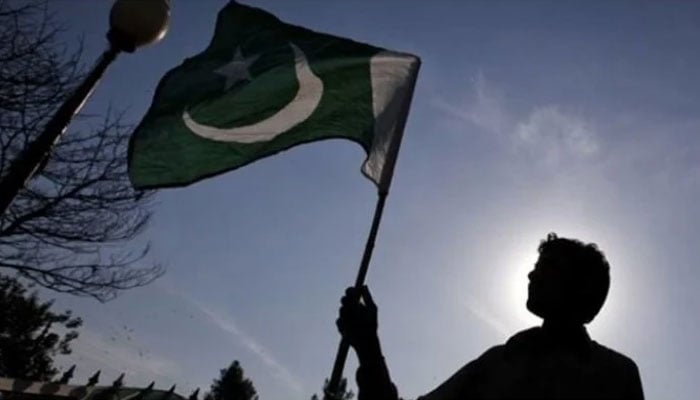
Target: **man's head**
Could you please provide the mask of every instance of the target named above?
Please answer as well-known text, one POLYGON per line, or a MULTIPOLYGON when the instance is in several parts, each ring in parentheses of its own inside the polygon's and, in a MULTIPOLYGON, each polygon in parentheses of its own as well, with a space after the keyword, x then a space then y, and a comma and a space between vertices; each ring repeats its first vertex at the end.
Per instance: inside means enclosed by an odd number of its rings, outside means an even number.
POLYGON ((610 284, 609 265, 603 254, 594 243, 586 244, 574 239, 560 238, 551 232, 539 245, 539 257, 534 269, 528 274, 529 281, 527 308, 534 314, 546 320, 585 324, 592 321, 600 310, 607 296, 610 284))

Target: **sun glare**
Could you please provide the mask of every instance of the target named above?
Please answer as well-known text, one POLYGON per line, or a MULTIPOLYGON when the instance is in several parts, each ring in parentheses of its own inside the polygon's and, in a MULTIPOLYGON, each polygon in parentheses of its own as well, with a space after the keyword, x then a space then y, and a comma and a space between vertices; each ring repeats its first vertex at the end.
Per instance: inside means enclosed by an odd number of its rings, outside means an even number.
POLYGON ((527 275, 533 268, 538 256, 536 248, 536 242, 532 243, 523 241, 519 243, 511 250, 506 253, 503 262, 503 270, 506 275, 503 279, 509 284, 508 291, 508 295, 503 298, 508 303, 504 306, 511 311, 509 314, 512 324, 516 327, 520 328, 539 324, 540 320, 529 312, 526 307, 526 303, 528 294, 528 280, 527 275))

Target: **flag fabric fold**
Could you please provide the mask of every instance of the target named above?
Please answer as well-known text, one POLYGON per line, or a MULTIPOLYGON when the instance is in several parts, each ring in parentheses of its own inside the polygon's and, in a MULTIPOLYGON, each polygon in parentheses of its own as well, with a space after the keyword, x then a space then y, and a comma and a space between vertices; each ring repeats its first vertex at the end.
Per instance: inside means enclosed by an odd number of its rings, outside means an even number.
POLYGON ((136 188, 150 188, 183 186, 242 166, 300 144, 331 138, 349 139, 361 145, 367 153, 362 172, 377 185, 380 192, 386 193, 390 183, 420 64, 420 58, 409 54, 396 52, 284 23, 268 12, 231 1, 218 15, 214 36, 206 49, 167 73, 158 85, 152 105, 132 135, 129 146, 129 175, 136 188))

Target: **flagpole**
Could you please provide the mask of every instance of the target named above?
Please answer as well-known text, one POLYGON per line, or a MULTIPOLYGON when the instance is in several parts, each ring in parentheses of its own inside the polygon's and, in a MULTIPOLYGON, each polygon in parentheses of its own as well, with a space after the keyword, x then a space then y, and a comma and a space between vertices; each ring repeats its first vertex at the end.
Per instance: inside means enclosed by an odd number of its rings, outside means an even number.
MULTIPOLYGON (((377 234, 388 192, 380 192, 378 198, 370 231, 367 240, 355 284, 355 288, 361 288, 364 284, 375 243, 377 234)), ((334 363, 332 373, 327 387, 325 393, 324 400, 333 400, 337 398, 337 394, 350 346, 349 342, 343 337, 340 342, 334 363)))
MULTIPOLYGON (((416 59, 416 64, 409 84, 408 95, 402 107, 404 111, 399 122, 396 127, 398 135, 390 149, 387 158, 387 164, 378 183, 378 197, 372 223, 355 283, 355 288, 359 289, 364 285, 376 239, 377 233, 393 176, 395 166, 410 108, 420 66, 420 59, 416 59)), ((324 400, 339 400, 338 391, 342 378, 344 366, 350 349, 350 344, 345 338, 341 338, 329 382, 324 394, 324 400)))

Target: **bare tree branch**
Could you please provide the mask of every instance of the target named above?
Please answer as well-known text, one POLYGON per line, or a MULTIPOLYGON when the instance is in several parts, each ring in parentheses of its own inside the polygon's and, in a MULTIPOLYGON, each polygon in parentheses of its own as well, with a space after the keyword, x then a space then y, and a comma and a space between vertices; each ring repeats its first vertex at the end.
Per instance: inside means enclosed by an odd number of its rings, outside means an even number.
MULTIPOLYGON (((161 265, 144 265, 144 258, 149 248, 148 244, 136 249, 128 242, 140 233, 149 221, 152 192, 135 192, 129 181, 126 167, 128 136, 132 127, 122 122, 122 115, 108 110, 102 118, 78 116, 78 128, 66 133, 55 147, 48 161, 15 200, 6 214, 0 217, 0 269, 13 270, 21 276, 50 289, 105 301, 114 297, 119 291, 147 284, 163 274, 161 265)), ((0 179, 5 176, 10 165, 24 147, 34 139, 82 76, 80 60, 82 44, 70 48, 59 41, 60 29, 48 11, 47 0, 14 1, 0 0, 0 179)))

